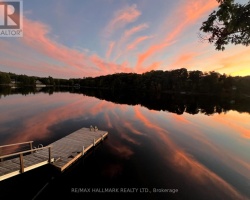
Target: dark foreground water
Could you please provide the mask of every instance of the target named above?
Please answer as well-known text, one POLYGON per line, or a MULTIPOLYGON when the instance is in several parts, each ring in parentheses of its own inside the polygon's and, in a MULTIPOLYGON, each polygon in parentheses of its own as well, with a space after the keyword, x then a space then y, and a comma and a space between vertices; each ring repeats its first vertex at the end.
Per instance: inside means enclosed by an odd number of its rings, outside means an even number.
POLYGON ((140 198, 147 199, 216 199, 224 199, 231 200, 250 199, 250 118, 249 109, 250 99, 206 96, 183 96, 171 94, 159 95, 112 93, 105 91, 78 91, 78 93, 48 91, 31 93, 20 90, 2 90, 0 101, 0 145, 33 140, 35 145, 41 144, 47 145, 80 128, 95 125, 100 129, 110 132, 108 138, 62 174, 58 173, 50 166, 45 166, 4 181, 0 182, 0 199, 13 199, 17 197, 21 199, 92 199, 96 197, 118 199, 140 198))

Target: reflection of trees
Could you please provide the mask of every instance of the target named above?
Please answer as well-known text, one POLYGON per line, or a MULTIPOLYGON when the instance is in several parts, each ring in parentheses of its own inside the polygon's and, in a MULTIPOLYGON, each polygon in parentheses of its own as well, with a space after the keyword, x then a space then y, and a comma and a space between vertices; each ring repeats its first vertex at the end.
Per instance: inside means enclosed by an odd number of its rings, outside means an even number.
POLYGON ((149 93, 121 92, 116 92, 108 90, 84 90, 83 92, 85 95, 92 96, 109 101, 120 104, 137 105, 141 105, 153 110, 159 110, 166 111, 178 114, 182 114, 185 112, 191 114, 195 114, 202 113, 208 115, 215 113, 219 113, 226 112, 230 110, 235 110, 239 112, 246 112, 250 113, 250 109, 249 98, 242 98, 236 96, 234 100, 228 97, 224 97, 216 95, 190 95, 172 94, 168 94, 154 95, 149 93))
POLYGON ((41 93, 46 93, 50 95, 51 95, 55 92, 67 92, 76 93, 80 93, 79 89, 72 87, 44 87, 40 88, 30 87, 24 87, 12 88, 8 86, 0 86, 0 98, 2 95, 4 96, 16 94, 20 94, 25 95, 41 93))
POLYGON ((2 94, 3 95, 21 94, 24 95, 42 93, 46 93, 52 95, 57 92, 73 93, 77 93, 95 97, 108 101, 119 104, 136 105, 141 105, 149 109, 166 111, 178 114, 182 114, 185 112, 190 114, 194 114, 203 113, 207 115, 210 115, 214 113, 219 113, 226 112, 230 110, 235 110, 239 112, 246 112, 250 113, 250 97, 244 97, 233 95, 224 96, 220 95, 182 95, 178 93, 155 93, 143 92, 127 91, 109 90, 87 89, 80 90, 76 88, 70 87, 72 88, 64 87, 59 88, 49 87, 41 88, 37 92, 36 88, 30 87, 12 89, 9 87, 0 87, 0 99, 2 94))
POLYGON ((0 87, 0 99, 2 96, 6 96, 11 94, 11 87, 0 87))

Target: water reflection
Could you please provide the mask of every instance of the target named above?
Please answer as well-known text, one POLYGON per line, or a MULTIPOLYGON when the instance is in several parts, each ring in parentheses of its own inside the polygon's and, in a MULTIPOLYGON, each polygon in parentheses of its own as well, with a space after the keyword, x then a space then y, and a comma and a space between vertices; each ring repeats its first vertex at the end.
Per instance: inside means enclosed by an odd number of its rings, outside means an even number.
POLYGON ((161 111, 165 111, 172 112, 178 114, 183 114, 184 112, 192 114, 205 113, 203 114, 209 115, 215 113, 221 113, 226 112, 230 110, 235 110, 239 112, 246 112, 250 113, 250 98, 246 97, 231 95, 227 96, 205 95, 182 95, 177 93, 175 94, 169 94, 165 93, 159 94, 153 94, 149 93, 121 91, 97 90, 89 90, 85 89, 81 91, 85 94, 116 103, 120 104, 137 105, 141 105, 154 110, 161 111))
POLYGON ((220 96, 218 95, 185 95, 177 93, 173 94, 166 93, 154 94, 145 92, 123 91, 99 90, 72 88, 64 87, 66 88, 54 88, 50 87, 46 88, 17 88, 13 89, 9 87, 0 87, 0 97, 9 95, 18 94, 26 95, 31 94, 46 93, 51 95, 55 92, 61 92, 81 94, 96 97, 102 100, 110 101, 117 104, 137 105, 141 105, 151 110, 164 111, 172 112, 180 115, 185 112, 191 114, 196 114, 203 113, 209 115, 216 113, 225 113, 231 110, 235 110, 239 112, 245 112, 250 113, 250 97, 235 95, 220 96))
MULTIPOLYGON (((250 150, 249 125, 250 118, 248 105, 239 105, 246 100, 235 98, 235 104, 231 104, 228 100, 220 97, 208 97, 190 96, 168 95, 168 98, 154 98, 145 94, 136 94, 128 96, 124 94, 111 94, 107 91, 86 91, 83 96, 82 91, 60 92, 35 91, 24 96, 15 91, 6 96, 2 96, 0 100, 0 143, 3 144, 33 140, 39 143, 48 144, 83 126, 96 125, 101 129, 108 130, 110 134, 106 144, 105 162, 100 163, 101 176, 97 179, 106 183, 110 180, 115 184, 130 186, 131 183, 139 186, 170 188, 178 188, 180 192, 172 196, 165 195, 174 199, 246 199, 250 197, 250 159, 249 154, 250 150), (133 178, 133 183, 129 178, 133 178)), ((67 180, 69 186, 74 183, 67 180)))

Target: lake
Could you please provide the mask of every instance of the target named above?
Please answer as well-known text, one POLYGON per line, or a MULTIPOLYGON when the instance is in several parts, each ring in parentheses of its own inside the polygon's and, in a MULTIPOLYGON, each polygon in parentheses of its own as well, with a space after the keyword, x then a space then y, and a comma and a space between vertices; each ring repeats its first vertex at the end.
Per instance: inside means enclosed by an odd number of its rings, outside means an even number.
POLYGON ((236 96, 225 96, 227 97, 171 94, 153 94, 130 92, 114 92, 110 91, 66 89, 62 90, 42 89, 41 91, 3 88, 0 91, 0 145, 33 140, 36 147, 40 144, 47 145, 78 129, 92 125, 109 132, 108 138, 63 173, 59 173, 49 166, 45 166, 1 182, 0 187, 1 198, 5 197, 11 199, 15 196, 24 197, 21 199, 48 199, 62 197, 66 199, 81 199, 88 197, 131 198, 135 197, 147 199, 229 199, 250 199, 250 99, 236 96))

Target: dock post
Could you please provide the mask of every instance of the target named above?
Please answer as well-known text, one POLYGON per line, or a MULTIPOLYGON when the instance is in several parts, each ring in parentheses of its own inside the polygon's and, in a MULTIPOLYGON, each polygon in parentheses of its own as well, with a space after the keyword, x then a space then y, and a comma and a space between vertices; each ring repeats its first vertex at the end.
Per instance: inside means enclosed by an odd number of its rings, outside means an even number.
POLYGON ((84 154, 85 149, 83 145, 82 151, 82 155, 84 155, 84 154))
POLYGON ((51 163, 51 148, 50 146, 48 150, 49 152, 49 163, 51 163))
MULTIPOLYGON (((0 156, 2 156, 2 148, 0 146, 0 156)), ((1 163, 3 160, 3 158, 1 158, 0 161, 1 163)))
MULTIPOLYGON (((33 148, 33 144, 32 146, 33 141, 32 140, 29 144, 30 146, 30 150, 34 149, 33 148)), ((30 152, 33 153, 33 152, 34 151, 30 152)))
POLYGON ((93 140, 93 146, 95 146, 95 137, 93 140))
POLYGON ((23 154, 21 152, 20 157, 20 172, 23 173, 24 173, 24 167, 23 158, 23 154))
POLYGON ((102 142, 104 139, 104 134, 102 134, 102 142))

